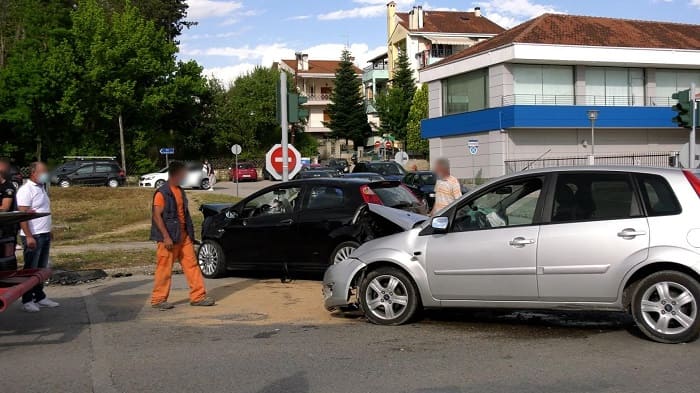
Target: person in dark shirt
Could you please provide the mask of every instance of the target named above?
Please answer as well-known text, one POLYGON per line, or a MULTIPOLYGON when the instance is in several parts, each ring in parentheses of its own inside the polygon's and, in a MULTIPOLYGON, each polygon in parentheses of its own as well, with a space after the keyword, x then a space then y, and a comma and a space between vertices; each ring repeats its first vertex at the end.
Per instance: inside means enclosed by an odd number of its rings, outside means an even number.
MULTIPOLYGON (((13 185, 10 178, 10 162, 4 158, 0 158, 0 212, 7 212, 16 211, 17 209, 15 195, 16 197, 16 190, 13 185)), ((0 226, 0 238, 8 237, 12 237, 16 238, 17 231, 18 229, 16 225, 10 225, 8 226, 0 226)), ((15 242, 11 242, 0 245, 1 247, 5 247, 6 249, 0 251, 0 256, 14 254, 16 245, 15 242)))

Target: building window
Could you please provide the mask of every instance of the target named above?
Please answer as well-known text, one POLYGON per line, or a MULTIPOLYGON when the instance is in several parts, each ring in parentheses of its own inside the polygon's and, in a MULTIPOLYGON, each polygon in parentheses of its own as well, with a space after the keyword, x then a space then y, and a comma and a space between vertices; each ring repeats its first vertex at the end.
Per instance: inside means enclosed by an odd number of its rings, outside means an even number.
POLYGON ((528 65, 517 64, 512 66, 514 81, 514 97, 504 97, 504 105, 520 104, 521 105, 574 105, 574 70, 571 66, 528 65))
POLYGON ((326 110, 324 110, 323 113, 323 122, 330 122, 331 120, 329 112, 326 110))
POLYGON ((688 70, 662 70, 656 70, 656 92, 653 97, 649 97, 650 105, 655 106, 671 106, 675 104, 675 100, 671 100, 671 95, 681 90, 688 89, 693 82, 700 86, 700 71, 688 70))
POLYGON ((453 55, 453 49, 452 45, 442 44, 432 44, 431 47, 431 57, 436 58, 442 58, 453 55))
POLYGON ((487 107, 487 70, 483 69, 447 78, 442 81, 443 103, 443 115, 479 110, 487 107))
POLYGON ((585 96, 586 105, 623 106, 644 106, 644 77, 643 70, 638 68, 623 68, 587 67, 585 74, 586 85, 585 96))

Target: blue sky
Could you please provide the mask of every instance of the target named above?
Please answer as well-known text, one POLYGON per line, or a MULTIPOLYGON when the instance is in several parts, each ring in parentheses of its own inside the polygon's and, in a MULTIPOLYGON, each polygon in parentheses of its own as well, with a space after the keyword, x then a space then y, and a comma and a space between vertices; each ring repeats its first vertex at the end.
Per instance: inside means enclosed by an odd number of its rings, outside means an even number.
MULTIPOLYGON (((386 34, 386 0, 189 0, 188 20, 198 21, 199 25, 185 32, 181 38, 180 58, 196 60, 205 67, 205 72, 227 82, 258 65, 270 66, 273 61, 293 57, 295 51, 307 51, 312 59, 338 59, 341 49, 348 45, 360 64, 385 50, 386 34)), ((480 6, 484 15, 505 27, 510 27, 546 12, 555 12, 634 19, 655 20, 689 23, 700 23, 700 0, 430 0, 424 1, 396 0, 400 11, 408 10, 414 5, 421 5, 426 9, 472 10, 476 6, 480 6)))

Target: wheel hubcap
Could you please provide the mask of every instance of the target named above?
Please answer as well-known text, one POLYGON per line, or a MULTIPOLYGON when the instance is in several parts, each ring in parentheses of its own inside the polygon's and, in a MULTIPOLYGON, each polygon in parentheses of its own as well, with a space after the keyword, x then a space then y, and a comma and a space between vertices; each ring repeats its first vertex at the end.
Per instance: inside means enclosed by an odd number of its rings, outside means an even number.
POLYGON ((684 332, 692 326, 697 316, 697 303, 692 293, 682 285, 674 282, 659 282, 645 291, 642 298, 641 310, 645 323, 651 328, 657 332, 664 334, 679 334, 684 332))
POLYGON ((336 264, 341 262, 349 257, 356 249, 356 247, 348 246, 339 249, 335 255, 333 262, 336 264))
POLYGON ((215 272, 218 264, 219 259, 215 248, 212 244, 204 243, 200 248, 198 255, 198 261, 200 268, 204 274, 211 275, 215 272))
POLYGON ((383 275, 377 277, 371 281, 366 290, 365 301, 369 312, 381 319, 388 320, 398 318, 405 312, 408 305, 408 295, 405 284, 396 277, 391 275, 383 275))

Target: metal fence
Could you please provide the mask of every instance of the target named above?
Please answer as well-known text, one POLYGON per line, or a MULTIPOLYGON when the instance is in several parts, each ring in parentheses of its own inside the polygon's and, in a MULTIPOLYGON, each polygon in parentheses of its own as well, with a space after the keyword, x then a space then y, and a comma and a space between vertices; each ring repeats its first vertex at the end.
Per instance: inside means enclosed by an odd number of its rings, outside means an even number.
POLYGON ((670 107, 677 102, 670 97, 650 97, 628 95, 620 96, 598 95, 558 95, 536 94, 514 94, 501 97, 502 106, 517 105, 580 105, 603 106, 666 106, 670 107))
MULTIPOLYGON (((634 166, 657 167, 677 167, 679 160, 679 152, 652 152, 648 153, 633 153, 621 154, 595 155, 595 165, 615 165, 634 166)), ((529 169, 570 166, 585 166, 589 165, 589 156, 576 156, 572 157, 545 158, 532 160, 505 160, 506 173, 509 174, 518 172, 529 169)))

